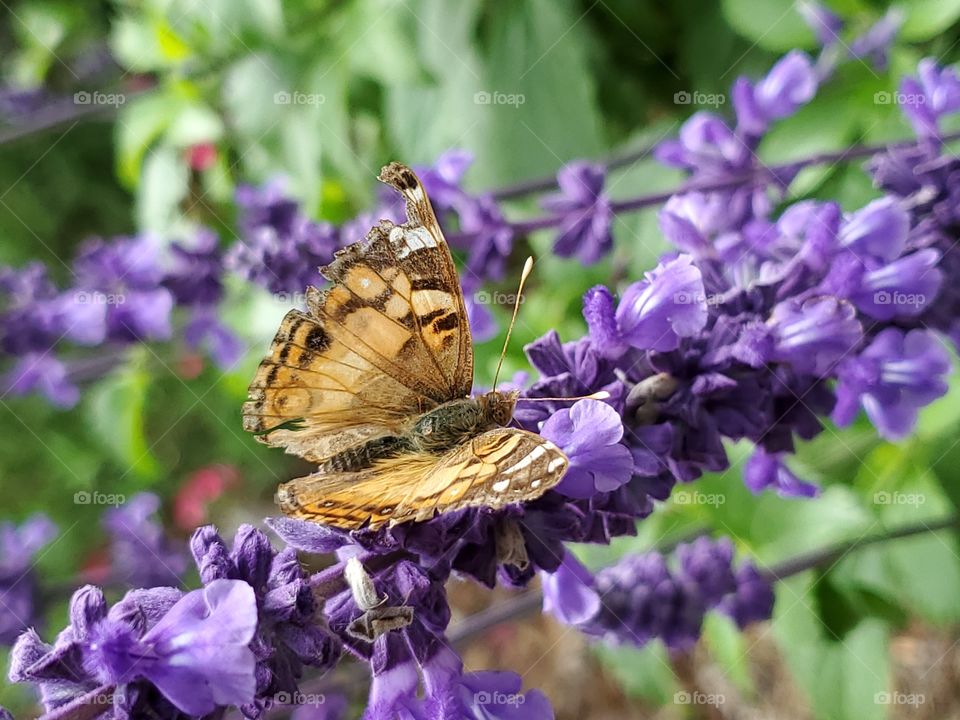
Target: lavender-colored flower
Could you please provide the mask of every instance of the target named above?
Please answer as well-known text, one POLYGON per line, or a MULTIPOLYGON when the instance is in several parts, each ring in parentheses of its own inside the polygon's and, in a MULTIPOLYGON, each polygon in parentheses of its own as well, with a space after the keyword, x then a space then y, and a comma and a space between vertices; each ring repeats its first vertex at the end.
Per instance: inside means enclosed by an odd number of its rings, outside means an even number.
POLYGON ((753 623, 767 620, 772 617, 775 601, 774 591, 770 579, 761 574, 751 562, 745 562, 736 571, 736 589, 721 602, 718 609, 732 618, 739 628, 743 629, 753 623))
POLYGON ((705 613, 712 608, 731 613, 736 612, 744 624, 769 618, 772 611, 772 592, 748 562, 735 571, 732 565, 732 547, 726 539, 717 542, 701 539, 692 544, 678 546, 676 551, 677 567, 671 570, 665 557, 655 552, 625 555, 615 564, 599 571, 595 576, 596 587, 601 597, 601 605, 596 615, 580 627, 586 632, 614 641, 643 645, 656 638, 671 648, 688 648, 699 637, 705 613))
POLYGON ((922 139, 937 139, 940 135, 939 121, 943 116, 960 111, 960 80, 955 69, 950 67, 941 68, 933 58, 925 58, 919 62, 917 77, 905 76, 900 85, 900 93, 906 99, 901 103, 902 110, 913 127, 918 137, 922 139))
POLYGON ((588 291, 584 299, 584 315, 590 330, 591 339, 600 351, 610 357, 620 356, 630 347, 647 350, 668 351, 678 348, 681 339, 696 334, 704 327, 707 317, 706 294, 701 273, 689 255, 681 255, 676 258, 661 264, 653 271, 646 274, 646 279, 628 286, 615 310, 612 295, 605 287, 599 286, 588 291))
POLYGON ((481 280, 472 274, 466 274, 461 277, 461 285, 469 324, 473 341, 478 344, 494 338, 498 330, 498 325, 489 308, 489 296, 484 290, 479 290, 481 280))
POLYGON ((100 304, 105 306, 106 337, 111 340, 126 341, 168 339, 172 333, 171 314, 174 303, 173 293, 162 286, 162 245, 159 239, 149 234, 138 237, 123 238, 107 242, 98 239, 86 242, 74 262, 74 269, 77 279, 73 300, 77 305, 100 304))
POLYGON ((102 523, 111 539, 110 550, 112 566, 117 580, 131 587, 178 586, 187 564, 184 548, 178 548, 166 535, 156 516, 160 506, 160 498, 152 493, 140 493, 130 498, 123 504, 104 513, 102 523))
POLYGON ((889 197, 875 200, 845 219, 839 231, 839 244, 859 257, 870 257, 889 262, 900 256, 905 248, 910 227, 910 217, 902 204, 889 197))
POLYGON ((206 228, 202 228, 187 240, 171 244, 169 250, 169 263, 161 283, 172 292, 178 305, 197 305, 208 306, 217 304, 223 297, 222 275, 223 271, 222 256, 217 235, 206 228))
POLYGON ((251 647, 256 658, 256 699, 242 708, 248 717, 256 717, 271 706, 279 693, 291 696, 298 692, 297 680, 301 677, 304 665, 325 669, 332 667, 340 656, 340 644, 317 619, 321 610, 292 548, 276 553, 265 534, 250 526, 244 524, 238 530, 231 550, 211 526, 198 529, 191 540, 191 547, 202 580, 208 584, 217 579, 242 579, 254 588, 260 612, 260 619, 251 647))
POLYGON ((61 361, 48 353, 30 353, 18 359, 14 366, 3 376, 3 385, 7 392, 16 395, 22 395, 38 391, 53 405, 60 408, 71 408, 79 401, 80 391, 70 379, 67 368, 61 361))
POLYGON ((772 313, 768 323, 773 341, 771 359, 788 363, 800 372, 822 377, 832 372, 838 362, 855 349, 862 337, 862 328, 855 315, 855 309, 848 303, 827 296, 812 298, 804 302, 791 300, 778 304, 772 313))
POLYGON ((568 409, 562 409, 553 414, 542 426, 541 434, 561 448, 570 460, 569 468, 556 490, 569 497, 586 500, 598 492, 611 492, 629 481, 633 473, 633 456, 621 442, 624 431, 620 417, 612 407, 598 400, 585 399, 577 401, 568 409))
POLYGON ((610 200, 604 192, 605 171, 602 166, 585 162, 574 162, 562 168, 556 176, 561 193, 541 199, 541 204, 544 209, 563 217, 558 236, 552 249, 555 253, 563 257, 575 257, 585 264, 595 263, 610 251, 612 243, 611 227, 613 216, 610 200))
POLYGON ((868 61, 878 70, 884 71, 888 65, 890 49, 904 21, 904 13, 899 7, 891 7, 882 18, 872 25, 866 32, 854 39, 850 45, 850 53, 853 58, 868 61))
POLYGON ((242 357, 246 349, 244 342, 219 319, 215 308, 203 306, 194 309, 190 318, 183 330, 184 341, 193 349, 204 348, 220 369, 226 371, 232 369, 242 357))
POLYGON ((738 129, 749 136, 761 136, 772 121, 786 117, 811 100, 817 91, 818 79, 813 64, 805 54, 799 51, 792 51, 777 62, 764 79, 755 84, 746 78, 738 78, 734 85, 732 94, 738 129))
POLYGON ((547 698, 538 689, 522 693, 522 678, 515 673, 504 671, 485 671, 465 674, 459 680, 459 698, 462 704, 462 714, 457 716, 452 715, 436 716, 430 720, 445 720, 449 717, 459 720, 553 720, 554 714, 547 698))
POLYGON ((759 493, 769 488, 776 490, 783 497, 814 497, 819 494, 819 487, 799 479, 785 464, 782 453, 769 453, 761 447, 757 447, 745 466, 743 475, 746 486, 754 493, 759 493))
MULTIPOLYGON (((466 196, 462 186, 464 176, 474 160, 473 154, 466 150, 454 148, 441 154, 431 167, 415 168, 423 185, 440 220, 448 213, 455 210, 464 200, 466 196)), ((395 199, 396 193, 390 193, 395 199)))
POLYGON ((39 625, 41 618, 36 576, 33 565, 36 554, 53 539, 57 531, 56 526, 45 515, 34 515, 18 526, 8 522, 0 523, 0 645, 11 645, 22 631, 29 627, 39 625))
POLYGON ((254 672, 256 661, 249 645, 257 629, 257 603, 253 589, 245 581, 224 579, 212 581, 204 588, 185 594, 145 634, 136 623, 107 617, 91 626, 84 641, 85 667, 94 668, 99 679, 108 683, 123 684, 142 678, 149 680, 176 708, 189 715, 200 716, 213 712, 218 706, 243 705, 253 702, 257 684, 254 672))
POLYGON ((857 356, 846 360, 840 365, 837 392, 837 404, 831 417, 840 425, 847 425, 853 421, 861 404, 882 437, 892 440, 904 438, 914 427, 919 409, 947 392, 946 378, 951 366, 948 354, 938 339, 928 331, 920 329, 904 332, 896 328, 886 328, 877 334, 869 346, 857 356))
POLYGON ((301 293, 307 285, 317 285, 322 281, 317 267, 327 265, 340 245, 340 238, 335 228, 328 224, 314 222, 302 214, 297 203, 284 195, 283 182, 275 181, 260 188, 242 187, 237 190, 237 202, 241 209, 240 222, 243 237, 228 250, 225 261, 231 270, 277 294, 301 293))
POLYGON ((654 152, 655 158, 666 165, 693 171, 705 179, 726 179, 743 176, 752 169, 752 149, 720 118, 708 112, 697 112, 681 126, 678 138, 664 141, 657 146, 654 152))
POLYGON ((503 216, 492 196, 484 195, 476 197, 465 197, 458 205, 456 209, 459 215, 461 235, 464 239, 460 244, 468 253, 466 271, 476 277, 498 280, 503 278, 507 260, 513 247, 516 233, 503 216))
POLYGON ((596 615, 600 608, 600 598, 595 589, 593 575, 567 550, 560 566, 552 573, 541 573, 543 597, 543 611, 551 614, 558 620, 567 625, 578 625, 586 622, 596 615))
POLYGON ((843 20, 826 6, 814 0, 801 0, 797 5, 797 11, 814 33, 820 45, 825 47, 830 46, 837 42, 844 26, 843 20))

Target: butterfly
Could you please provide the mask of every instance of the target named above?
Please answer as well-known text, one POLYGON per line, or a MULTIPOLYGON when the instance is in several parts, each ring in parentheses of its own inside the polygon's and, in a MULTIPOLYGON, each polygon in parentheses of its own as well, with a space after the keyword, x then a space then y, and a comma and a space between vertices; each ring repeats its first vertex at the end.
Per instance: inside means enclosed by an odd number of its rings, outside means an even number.
POLYGON ((307 288, 306 311, 291 310, 286 315, 249 388, 243 411, 243 426, 265 444, 282 448, 320 466, 315 473, 279 485, 276 498, 284 514, 348 530, 429 519, 441 513, 479 505, 495 509, 538 497, 561 481, 570 461, 556 445, 534 433, 509 426, 519 393, 493 390, 471 398, 473 379, 473 348, 464 299, 454 261, 423 186, 413 170, 396 162, 383 167, 378 179, 398 191, 405 201, 407 221, 399 225, 384 219, 368 233, 365 240, 342 249, 320 273, 332 284, 325 290, 307 288))

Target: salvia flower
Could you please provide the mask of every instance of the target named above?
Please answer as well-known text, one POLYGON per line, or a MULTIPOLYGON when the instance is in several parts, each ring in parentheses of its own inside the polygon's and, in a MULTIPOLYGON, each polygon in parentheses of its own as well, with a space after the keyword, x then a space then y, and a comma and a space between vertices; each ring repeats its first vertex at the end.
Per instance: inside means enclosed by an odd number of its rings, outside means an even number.
POLYGON ((747 135, 758 136, 764 134, 771 122, 791 115, 800 107, 810 101, 817 91, 818 80, 812 61, 802 52, 792 51, 777 62, 765 78, 756 83, 741 77, 735 83, 733 89, 733 101, 737 119, 737 127, 747 135))
POLYGON ((946 378, 951 366, 949 355, 934 333, 921 329, 904 332, 896 328, 886 328, 877 334, 868 347, 858 355, 843 362, 840 367, 836 406, 831 417, 840 425, 851 424, 861 405, 882 437, 892 440, 900 439, 907 435, 915 424, 918 410, 947 392, 946 378))
POLYGON ((11 645, 22 631, 41 622, 37 580, 33 566, 36 555, 56 537, 57 527, 45 515, 33 515, 18 526, 10 522, 0 523, 0 645, 11 645))
POLYGON ((746 463, 743 474, 745 484, 753 493, 758 493, 771 488, 783 497, 813 497, 819 494, 819 487, 798 478, 787 466, 784 460, 784 453, 771 453, 758 446, 746 463))
POLYGON ((540 204, 547 210, 563 217, 557 238, 553 247, 553 252, 562 257, 575 257, 585 264, 595 263, 610 251, 612 244, 611 229, 613 214, 610 202, 604 192, 605 171, 602 166, 585 162, 575 162, 561 169, 557 176, 560 193, 543 199, 540 204))
POLYGON ((853 58, 870 62, 877 70, 884 71, 888 65, 890 49, 905 19, 903 11, 897 7, 891 7, 877 22, 872 25, 862 34, 854 39, 850 45, 850 53, 853 58))
POLYGON ((821 46, 830 46, 838 41, 844 25, 843 20, 828 7, 814 0, 801 0, 797 5, 797 10, 806 23, 814 33, 821 46))
POLYGON ((903 78, 900 85, 900 93, 904 100, 900 104, 918 137, 937 139, 940 135, 940 119, 945 115, 957 112, 960 108, 960 79, 953 68, 940 68, 934 58, 925 58, 919 62, 917 77, 908 76, 903 78))

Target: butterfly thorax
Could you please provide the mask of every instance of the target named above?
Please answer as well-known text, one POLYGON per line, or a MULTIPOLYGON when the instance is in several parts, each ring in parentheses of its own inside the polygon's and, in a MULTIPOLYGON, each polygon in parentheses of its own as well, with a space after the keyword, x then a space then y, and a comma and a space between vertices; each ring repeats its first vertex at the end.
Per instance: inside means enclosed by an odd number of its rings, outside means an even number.
POLYGON ((343 472, 360 470, 370 467, 377 461, 412 452, 416 452, 439 455, 482 433, 495 428, 505 426, 511 421, 518 393, 510 392, 490 391, 479 396, 448 401, 418 416, 408 431, 401 434, 376 437, 357 447, 341 452, 324 463, 321 470, 343 472))

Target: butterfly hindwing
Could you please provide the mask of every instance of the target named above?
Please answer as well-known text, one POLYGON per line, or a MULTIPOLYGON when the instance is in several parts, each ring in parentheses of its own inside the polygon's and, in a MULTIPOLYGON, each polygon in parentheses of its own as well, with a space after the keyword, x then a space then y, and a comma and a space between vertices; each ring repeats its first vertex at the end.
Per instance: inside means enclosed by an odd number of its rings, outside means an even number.
POLYGON ((307 312, 288 312, 253 381, 243 410, 245 429, 258 433, 258 440, 319 463, 344 450, 361 445, 378 436, 400 434, 417 415, 448 400, 468 396, 472 385, 472 346, 462 293, 451 255, 420 181, 410 169, 392 163, 381 172, 381 179, 399 191, 406 199, 408 222, 398 226, 385 220, 370 231, 366 241, 341 250, 330 265, 320 271, 332 282, 328 290, 307 289, 307 312))
POLYGON ((386 460, 360 472, 319 474, 287 482, 278 489, 278 501, 285 514, 350 530, 366 525, 372 528, 414 520, 428 520, 436 514, 481 505, 495 509, 538 497, 560 481, 568 465, 567 457, 551 442, 534 433, 512 428, 498 428, 483 433, 459 445, 444 455, 412 454, 386 460))

